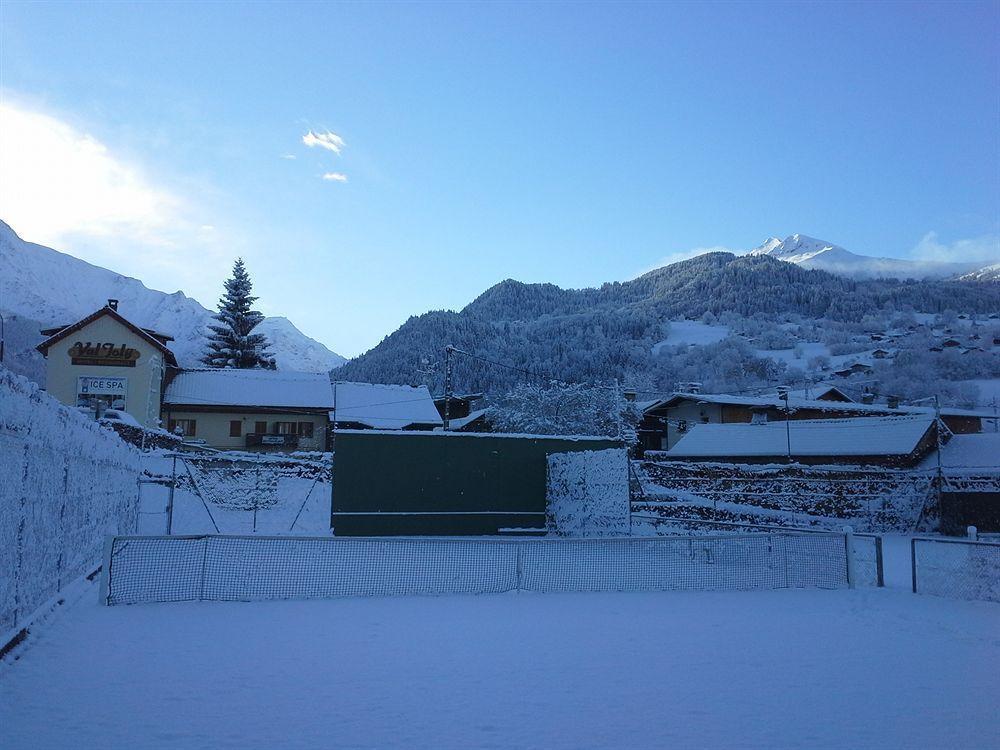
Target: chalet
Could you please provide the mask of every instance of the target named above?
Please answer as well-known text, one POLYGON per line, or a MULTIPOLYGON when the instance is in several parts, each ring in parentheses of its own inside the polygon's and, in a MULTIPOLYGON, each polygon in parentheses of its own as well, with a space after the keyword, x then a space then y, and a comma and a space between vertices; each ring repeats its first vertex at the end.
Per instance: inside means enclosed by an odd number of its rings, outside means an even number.
POLYGON ((890 357, 891 353, 887 350, 879 348, 872 351, 871 356, 875 359, 885 359, 890 357))
POLYGON ((280 451, 285 450, 327 450, 328 415, 333 405, 333 394, 327 374, 251 369, 218 369, 180 370, 171 379, 164 392, 162 406, 163 422, 169 431, 183 435, 186 441, 226 450, 280 451))
MULTIPOLYGON (((934 416, 934 408, 925 406, 900 406, 896 398, 890 404, 856 403, 838 388, 811 391, 810 398, 803 398, 803 391, 788 391, 786 400, 779 395, 751 396, 682 392, 638 404, 642 417, 638 430, 640 450, 669 450, 697 424, 737 424, 782 422, 786 419, 796 420, 822 420, 858 417, 885 417, 905 415, 934 416)), ((945 407, 941 411, 942 420, 951 432, 957 435, 982 432, 982 419, 989 416, 979 412, 945 407)))
POLYGON ((870 365, 862 363, 855 363, 847 367, 839 370, 835 370, 833 374, 839 377, 846 378, 856 374, 868 374, 873 371, 873 367, 870 365))
POLYGON ((942 341, 941 344, 942 347, 953 348, 962 346, 961 342, 957 339, 953 338, 947 338, 942 341))
POLYGON ((789 461, 804 464, 828 464, 877 465, 898 468, 914 467, 937 448, 936 423, 932 415, 805 420, 795 420, 785 423, 697 424, 664 455, 666 459, 682 461, 738 463, 776 463, 789 461))
POLYGON ((108 408, 127 413, 145 428, 158 427, 160 415, 160 395, 168 368, 176 368, 177 362, 168 345, 173 337, 134 324, 118 313, 118 300, 110 299, 106 306, 74 323, 41 330, 45 339, 37 348, 46 359, 46 385, 48 393, 67 405, 102 410, 108 408))

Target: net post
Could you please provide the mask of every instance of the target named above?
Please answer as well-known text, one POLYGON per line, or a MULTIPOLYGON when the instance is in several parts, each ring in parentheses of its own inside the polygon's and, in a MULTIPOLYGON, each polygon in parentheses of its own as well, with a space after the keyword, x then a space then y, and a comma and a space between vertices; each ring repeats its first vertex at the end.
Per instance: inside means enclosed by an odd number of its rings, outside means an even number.
POLYGON ((107 536, 105 542, 102 560, 101 574, 99 583, 98 600, 99 605, 104 606, 110 606, 110 600, 111 568, 113 550, 116 536, 107 536))
POLYGON ((524 545, 519 542, 516 547, 516 569, 515 584, 516 586, 515 590, 519 592, 523 590, 522 586, 523 568, 523 560, 522 553, 524 545))
POLYGON ((884 573, 883 550, 883 541, 881 535, 875 535, 876 566, 877 582, 877 587, 884 587, 884 573))
POLYGON ((846 571, 848 587, 852 589, 856 588, 856 575, 854 554, 853 533, 853 528, 848 525, 843 527, 845 545, 846 571))
POLYGON ((917 575, 916 552, 916 537, 912 538, 910 543, 911 549, 911 570, 912 592, 917 594, 917 575))

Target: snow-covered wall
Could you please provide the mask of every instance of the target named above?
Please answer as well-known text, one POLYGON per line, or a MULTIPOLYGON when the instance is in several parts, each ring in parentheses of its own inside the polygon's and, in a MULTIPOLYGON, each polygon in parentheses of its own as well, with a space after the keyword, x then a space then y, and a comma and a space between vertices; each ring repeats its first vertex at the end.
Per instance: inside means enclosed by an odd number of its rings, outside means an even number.
POLYGON ((629 496, 627 451, 623 449, 607 449, 599 451, 556 453, 548 455, 547 492, 547 527, 549 532, 563 536, 583 537, 620 536, 629 534, 629 496))
POLYGON ((140 471, 140 452, 120 439, 115 433, 56 401, 29 381, 0 366, 0 645, 17 630, 31 613, 99 560, 106 534, 135 533, 138 507, 137 481, 140 471))
POLYGON ((633 500, 633 510, 640 514, 678 521, 684 529, 684 521, 698 522, 715 521, 734 523, 839 529, 847 523, 856 531, 880 533, 910 531, 920 522, 921 530, 930 530, 936 523, 936 497, 933 472, 892 470, 873 467, 695 463, 648 460, 634 464, 643 491, 633 500))

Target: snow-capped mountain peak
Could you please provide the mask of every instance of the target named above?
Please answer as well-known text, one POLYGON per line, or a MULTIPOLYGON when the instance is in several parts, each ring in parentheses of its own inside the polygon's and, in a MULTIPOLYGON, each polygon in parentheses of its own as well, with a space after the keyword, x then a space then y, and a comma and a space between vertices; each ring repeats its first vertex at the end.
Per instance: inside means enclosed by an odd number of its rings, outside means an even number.
MULTIPOLYGON (((49 327, 72 323, 102 307, 110 297, 119 300, 120 313, 136 324, 175 336, 171 346, 181 366, 197 366, 205 348, 204 328, 212 321, 213 313, 180 291, 168 293, 150 289, 137 279, 122 275, 44 246, 23 241, 9 225, 0 220, 0 311, 15 314, 49 327)), ((279 369, 325 372, 344 363, 345 359, 302 333, 285 318, 265 318, 259 328, 270 340, 279 369)))
POLYGON ((982 264, 974 262, 950 263, 931 261, 918 261, 860 255, 832 243, 802 234, 794 234, 782 240, 772 236, 760 246, 750 251, 749 255, 766 255, 810 269, 824 270, 838 275, 858 278, 940 279, 958 276, 979 270, 982 264))

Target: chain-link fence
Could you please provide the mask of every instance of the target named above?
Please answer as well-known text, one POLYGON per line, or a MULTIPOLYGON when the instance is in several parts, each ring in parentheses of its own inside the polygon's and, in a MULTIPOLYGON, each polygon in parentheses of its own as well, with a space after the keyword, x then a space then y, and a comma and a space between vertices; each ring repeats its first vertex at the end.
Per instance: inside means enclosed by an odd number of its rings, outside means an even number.
MULTIPOLYGON (((777 533, 829 534, 830 530, 801 528, 763 524, 739 523, 720 521, 686 519, 680 522, 674 519, 634 512, 631 517, 633 533, 642 535, 717 534, 723 531, 731 531, 735 533, 767 535, 777 533)), ((850 538, 854 564, 855 586, 884 587, 884 570, 882 537, 876 534, 862 533, 851 533, 850 538)))
POLYGON ((194 600, 251 600, 423 594, 576 591, 740 590, 798 587, 836 588, 848 586, 847 548, 843 534, 782 534, 699 537, 586 539, 320 538, 221 536, 162 537, 115 537, 106 552, 105 595, 108 604, 194 600))
POLYGON ((1000 543, 952 539, 913 538, 911 542, 912 584, 914 593, 924 593, 957 598, 1000 602, 1000 543))

